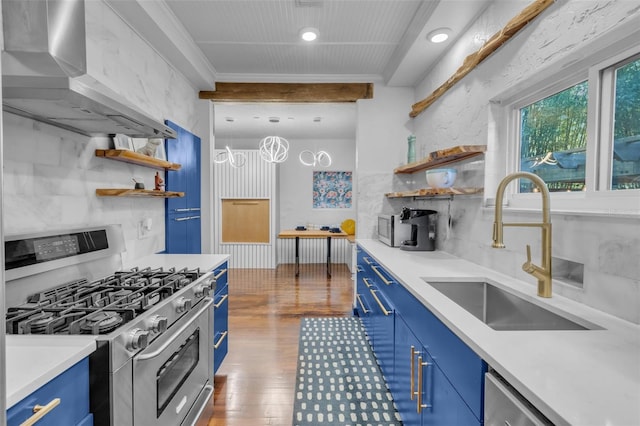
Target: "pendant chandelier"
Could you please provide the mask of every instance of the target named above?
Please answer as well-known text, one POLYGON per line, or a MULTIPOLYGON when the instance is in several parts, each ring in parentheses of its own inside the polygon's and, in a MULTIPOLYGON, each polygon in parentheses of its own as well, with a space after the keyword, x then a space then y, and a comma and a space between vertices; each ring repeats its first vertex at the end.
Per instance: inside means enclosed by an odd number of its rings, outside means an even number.
POLYGON ((227 144, 224 150, 217 153, 213 161, 218 164, 221 164, 227 162, 234 168, 239 168, 244 166, 246 162, 247 158, 245 154, 241 152, 233 152, 227 144))
POLYGON ((314 166, 328 167, 332 164, 332 160, 330 155, 325 151, 319 151, 315 153, 309 150, 305 150, 300 152, 299 157, 300 162, 306 166, 316 167, 314 166))
POLYGON ((276 136, 268 136, 261 140, 259 147, 259 151, 261 158, 265 161, 272 163, 283 163, 288 157, 289 143, 286 139, 276 136))

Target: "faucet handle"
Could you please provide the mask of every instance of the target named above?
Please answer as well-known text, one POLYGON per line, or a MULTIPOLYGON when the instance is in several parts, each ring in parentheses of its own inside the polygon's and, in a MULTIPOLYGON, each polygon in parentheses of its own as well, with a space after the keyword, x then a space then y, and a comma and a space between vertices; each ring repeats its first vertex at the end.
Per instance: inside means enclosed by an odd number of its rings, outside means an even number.
POLYGON ((531 273, 535 270, 535 266, 532 264, 531 259, 531 250, 530 245, 526 245, 526 251, 527 261, 522 265, 522 269, 527 273, 531 273))

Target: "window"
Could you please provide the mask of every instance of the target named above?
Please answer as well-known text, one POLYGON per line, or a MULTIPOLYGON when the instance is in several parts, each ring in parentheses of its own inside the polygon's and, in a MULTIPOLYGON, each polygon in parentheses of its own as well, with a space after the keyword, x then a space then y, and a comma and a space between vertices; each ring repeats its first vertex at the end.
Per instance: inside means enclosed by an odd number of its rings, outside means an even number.
MULTIPOLYGON (((550 192, 583 190, 585 185, 588 82, 584 81, 524 107, 520 108, 520 170, 537 174, 546 182, 550 192)), ((522 180, 520 184, 520 192, 532 192, 532 182, 522 180)))
MULTIPOLYGON (((595 54, 593 60, 578 61, 578 65, 565 69, 562 76, 556 75, 541 80, 532 87, 520 87, 508 101, 506 109, 512 127, 509 133, 518 141, 517 146, 506 144, 511 153, 510 171, 527 171, 538 175, 545 181, 557 210, 585 211, 590 210, 630 213, 636 215, 640 213, 640 50, 637 46, 632 49, 603 60, 606 51, 595 54)), ((530 194, 536 190, 529 181, 522 179, 511 199, 513 207, 532 207, 540 202, 530 194)))

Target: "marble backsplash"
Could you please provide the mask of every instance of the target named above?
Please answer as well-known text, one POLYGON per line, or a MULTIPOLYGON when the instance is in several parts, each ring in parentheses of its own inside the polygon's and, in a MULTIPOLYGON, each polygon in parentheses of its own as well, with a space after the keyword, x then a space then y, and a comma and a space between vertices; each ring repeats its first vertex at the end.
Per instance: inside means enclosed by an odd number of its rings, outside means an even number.
MULTIPOLYGON (((429 198, 414 200, 410 198, 391 199, 383 196, 385 192, 398 191, 406 183, 395 175, 387 173, 370 173, 358 175, 358 197, 359 209, 357 231, 358 238, 376 238, 376 214, 383 211, 387 213, 398 212, 404 207, 430 209, 438 211, 436 248, 534 285, 537 281, 521 270, 521 265, 526 259, 525 245, 531 245, 533 261, 539 264, 540 252, 540 230, 535 228, 505 228, 505 249, 492 249, 491 244, 494 208, 483 207, 483 195, 458 196, 450 200, 446 198, 429 198)), ((635 220, 622 218, 614 220, 608 217, 559 215, 552 214, 553 234, 552 253, 554 257, 584 265, 584 280, 582 288, 554 279, 553 292, 572 299, 636 324, 640 324, 640 262, 640 234, 629 231, 638 225, 635 220)), ((505 220, 512 221, 533 222, 539 220, 540 212, 505 213, 505 220)))

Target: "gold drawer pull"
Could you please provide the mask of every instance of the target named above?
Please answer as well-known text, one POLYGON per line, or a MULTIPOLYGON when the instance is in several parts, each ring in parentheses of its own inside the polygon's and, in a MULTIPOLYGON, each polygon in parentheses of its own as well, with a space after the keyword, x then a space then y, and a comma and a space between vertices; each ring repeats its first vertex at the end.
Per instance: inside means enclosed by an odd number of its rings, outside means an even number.
POLYGON ((223 275, 227 272, 227 269, 225 269, 221 270, 217 275, 215 275, 214 279, 217 280, 223 275))
POLYGON ((432 405, 422 403, 423 399, 422 381, 423 375, 422 371, 424 367, 430 366, 428 362, 423 362, 422 356, 418 356, 418 379, 419 389, 417 393, 417 413, 421 413, 423 408, 428 408, 432 405))
POLYGON ((414 346, 411 346, 411 358, 410 363, 411 361, 411 367, 410 372, 411 370, 410 389, 410 394, 411 400, 414 400, 415 396, 415 390, 414 392, 415 384, 415 371, 414 360, 414 356, 420 352, 416 351, 414 346))
POLYGON ((225 301, 228 297, 228 294, 225 294, 220 300, 217 304, 214 304, 214 309, 216 309, 220 307, 225 301))
POLYGON ((364 314, 369 313, 369 312, 365 307, 362 302, 360 293, 359 295, 358 293, 356 296, 359 303, 363 311, 364 314))
POLYGON ((384 284, 389 285, 394 281, 387 280, 380 272, 379 273, 378 266, 372 266, 373 271, 378 275, 383 282, 384 284))
POLYGON ((221 335, 217 342, 214 345, 214 350, 219 348, 219 347, 226 338, 228 334, 228 331, 224 331, 221 335))
POLYGON ((369 265, 373 264, 372 263, 368 257, 363 257, 363 259, 365 262, 366 263, 369 265))
POLYGON ((384 315, 387 316, 391 313, 387 310, 379 299, 376 294, 377 290, 375 290, 371 289, 370 291, 372 295, 382 310, 384 315))
POLYGON ((372 284, 370 283, 368 278, 364 277, 362 279, 363 281, 367 287, 367 288, 371 288, 372 286, 372 284))
POLYGON ((34 414, 28 419, 19 426, 30 426, 36 423, 57 406, 59 405, 61 401, 60 398, 55 398, 47 404, 43 406, 39 405, 34 405, 33 410, 34 414))

